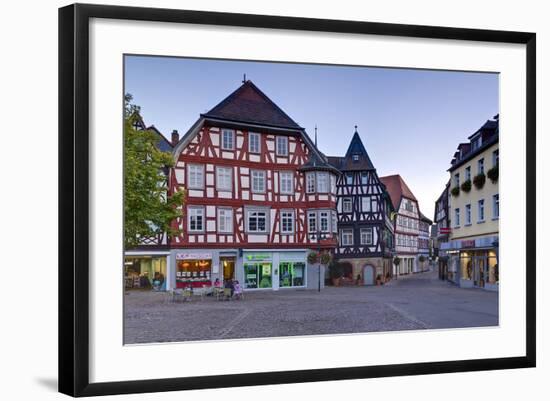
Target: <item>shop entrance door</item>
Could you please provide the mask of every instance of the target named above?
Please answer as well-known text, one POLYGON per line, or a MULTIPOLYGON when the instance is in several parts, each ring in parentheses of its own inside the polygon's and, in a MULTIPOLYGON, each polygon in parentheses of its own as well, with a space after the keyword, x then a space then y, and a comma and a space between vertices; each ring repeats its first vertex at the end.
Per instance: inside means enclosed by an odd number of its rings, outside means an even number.
POLYGON ((229 280, 234 280, 235 278, 235 257, 223 257, 219 259, 222 266, 223 272, 223 279, 224 281, 229 280))
POLYGON ((473 257, 474 271, 474 286, 478 287, 483 288, 485 283, 486 258, 483 256, 475 256, 473 257))

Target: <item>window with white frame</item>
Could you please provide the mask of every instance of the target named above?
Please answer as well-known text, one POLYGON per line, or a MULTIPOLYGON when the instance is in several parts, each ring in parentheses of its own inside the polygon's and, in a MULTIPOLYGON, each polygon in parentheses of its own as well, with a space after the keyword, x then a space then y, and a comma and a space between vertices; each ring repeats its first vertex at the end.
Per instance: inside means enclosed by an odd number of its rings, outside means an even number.
POLYGON ((352 212, 352 199, 350 198, 343 198, 342 203, 342 210, 344 213, 348 213, 352 212))
POLYGON ((484 172, 484 159, 482 158, 478 160, 478 174, 483 174, 484 172))
POLYGON ((188 186, 187 184, 188 189, 204 189, 204 165, 198 165, 190 164, 187 166, 188 172, 188 186))
POLYGON ((371 228, 361 228, 360 233, 360 240, 362 245, 372 245, 373 243, 373 229, 371 228))
POLYGON ((349 173, 345 173, 345 182, 348 186, 349 185, 353 184, 353 173, 347 172, 349 173))
POLYGON ((332 232, 335 233, 337 232, 337 215, 336 211, 331 211, 331 224, 332 232))
POLYGON ((460 175, 459 173, 455 173, 454 178, 455 187, 458 187, 460 184, 460 175))
POLYGON ((493 166, 497 166, 499 162, 499 149, 496 149, 492 154, 492 158, 493 166))
POLYGON ((254 233, 266 233, 268 229, 268 215, 269 211, 264 209, 249 209, 246 211, 247 223, 247 232, 254 233))
POLYGON ((457 208, 455 210, 455 227, 459 227, 460 225, 460 210, 461 209, 457 208))
POLYGON ((342 229, 341 232, 341 244, 344 246, 349 246, 353 245, 353 229, 342 229))
POLYGON ((315 173, 311 172, 307 173, 306 174, 306 192, 309 193, 314 193, 315 191, 315 173))
POLYGON ((324 172, 318 172, 317 175, 317 192, 320 193, 327 193, 329 190, 328 185, 329 187, 329 184, 328 173, 324 172))
POLYGON ((218 233, 233 233, 233 210, 229 208, 218 208, 218 233))
POLYGON ((330 217, 329 215, 329 211, 320 211, 319 214, 319 223, 320 231, 323 232, 329 232, 329 221, 330 217))
POLYGON ((288 137, 284 136, 277 136, 276 139, 276 152, 277 156, 288 156, 288 137))
POLYGON ((352 156, 353 162, 358 162, 359 160, 359 155, 357 154, 355 154, 352 156))
POLYGON ((361 175, 361 184, 365 185, 368 184, 368 178, 369 176, 367 172, 362 172, 361 175))
POLYGON ((188 207, 188 232, 203 232, 205 224, 204 217, 204 207, 188 207))
POLYGON ((261 170, 251 170, 251 177, 252 187, 251 185, 252 192, 259 193, 264 193, 266 189, 266 172, 261 170))
POLYGON ((223 129, 222 132, 222 140, 221 145, 222 149, 227 150, 234 150, 234 131, 229 129, 223 129))
POLYGON ((285 194, 292 194, 294 193, 294 189, 293 180, 294 176, 293 172, 285 171, 279 173, 280 183, 280 193, 285 194))
POLYGON ((336 193, 336 176, 334 174, 330 174, 330 192, 334 194, 336 193))
POLYGON ((311 233, 316 233, 317 229, 317 215, 316 211, 308 211, 308 232, 311 233))
POLYGON ((370 196, 365 196, 361 197, 361 203, 362 211, 365 212, 371 212, 371 201, 370 196))
POLYGON ((261 149, 260 140, 261 138, 259 133, 255 133, 251 132, 249 134, 249 152, 258 154, 261 153, 261 149))
POLYGON ((493 219, 498 219, 499 217, 499 194, 495 194, 494 196, 493 194, 493 219))
POLYGON ((218 191, 232 191, 232 167, 216 167, 216 187, 218 191))
POLYGON ((378 210, 378 206, 377 199, 378 198, 374 197, 372 199, 371 205, 371 209, 373 212, 377 212, 378 210))
POLYGON ((467 181, 471 180, 471 166, 467 166, 469 167, 466 167, 465 172, 465 181, 467 181))
POLYGON ((465 207, 465 225, 470 225, 471 223, 471 204, 467 204, 465 207))
POLYGON ((292 234, 294 231, 294 212, 291 210, 284 210, 286 211, 281 211, 281 233, 284 234, 292 234))
POLYGON ((485 220, 484 209, 484 199, 482 199, 478 201, 478 222, 482 222, 485 220))

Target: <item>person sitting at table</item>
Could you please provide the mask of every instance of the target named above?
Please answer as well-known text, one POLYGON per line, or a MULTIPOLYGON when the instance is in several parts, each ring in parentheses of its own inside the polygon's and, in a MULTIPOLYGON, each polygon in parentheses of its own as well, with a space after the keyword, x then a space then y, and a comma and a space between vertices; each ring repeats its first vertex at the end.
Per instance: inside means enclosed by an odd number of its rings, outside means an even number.
POLYGON ((216 278, 214 282, 214 287, 217 288, 222 288, 222 282, 218 279, 220 278, 216 278))
POLYGON ((236 280, 234 284, 234 289, 235 299, 241 299, 242 297, 243 289, 238 280, 236 280))
POLYGON ((231 291, 231 297, 233 297, 234 291, 234 284, 232 280, 230 279, 229 279, 225 281, 224 288, 232 290, 231 291))

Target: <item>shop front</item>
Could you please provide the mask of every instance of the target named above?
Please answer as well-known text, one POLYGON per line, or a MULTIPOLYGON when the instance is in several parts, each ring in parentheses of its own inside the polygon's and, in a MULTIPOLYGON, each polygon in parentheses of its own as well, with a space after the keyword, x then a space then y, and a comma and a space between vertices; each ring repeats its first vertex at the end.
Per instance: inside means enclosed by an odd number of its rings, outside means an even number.
POLYGON ((208 287, 212 285, 213 264, 212 253, 206 252, 178 252, 175 257, 176 261, 176 288, 201 288, 205 286, 208 287))
POLYGON ((124 260, 124 277, 125 289, 130 290, 145 289, 161 291, 166 290, 168 282, 167 273, 168 263, 169 257, 168 253, 141 253, 136 251, 134 252, 126 252, 124 260))
POLYGON ((248 290, 256 290, 267 289, 276 290, 284 288, 302 288, 306 286, 306 251, 294 252, 275 252, 253 251, 244 251, 242 259, 242 273, 244 288, 248 290))

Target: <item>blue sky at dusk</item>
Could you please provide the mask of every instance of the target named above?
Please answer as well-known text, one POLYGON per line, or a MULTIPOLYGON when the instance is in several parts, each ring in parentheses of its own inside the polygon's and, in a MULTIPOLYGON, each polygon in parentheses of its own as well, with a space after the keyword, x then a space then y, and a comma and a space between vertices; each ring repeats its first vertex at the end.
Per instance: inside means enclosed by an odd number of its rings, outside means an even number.
POLYGON ((486 121, 499 112, 499 74, 379 68, 214 60, 156 57, 127 56, 125 61, 125 92, 133 94, 133 102, 141 107, 143 119, 147 125, 155 125, 167 138, 175 128, 183 135, 200 115, 213 107, 242 84, 243 73, 313 137, 315 124, 318 128, 318 144, 321 151, 330 156, 341 156, 345 154, 356 125, 369 155, 379 175, 401 174, 419 201, 421 211, 433 220, 434 202, 442 191, 448 177, 447 168, 458 143, 464 141, 486 121))

